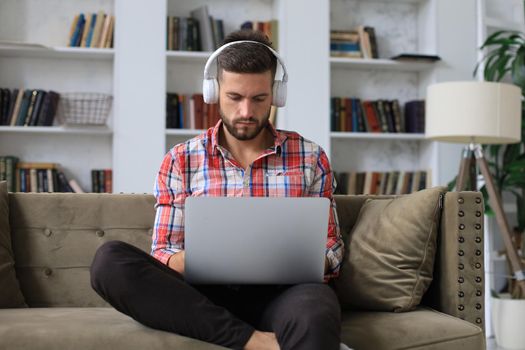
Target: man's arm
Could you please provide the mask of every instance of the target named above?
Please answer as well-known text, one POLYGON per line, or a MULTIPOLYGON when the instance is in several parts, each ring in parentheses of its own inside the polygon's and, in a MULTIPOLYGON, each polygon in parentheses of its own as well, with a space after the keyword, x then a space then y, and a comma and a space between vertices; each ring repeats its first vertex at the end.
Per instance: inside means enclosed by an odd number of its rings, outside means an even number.
POLYGON ((157 176, 155 184, 154 193, 156 200, 156 214, 152 237, 152 248, 151 253, 155 258, 182 274, 184 273, 184 203, 186 196, 180 165, 176 157, 170 152, 164 158, 157 176))
POLYGON ((335 188, 335 181, 333 173, 330 166, 328 158, 323 150, 320 147, 314 179, 309 190, 309 196, 325 197, 331 200, 326 248, 325 273, 325 279, 332 278, 338 276, 344 253, 344 246, 340 232, 336 209, 336 205, 333 196, 333 192, 335 188))

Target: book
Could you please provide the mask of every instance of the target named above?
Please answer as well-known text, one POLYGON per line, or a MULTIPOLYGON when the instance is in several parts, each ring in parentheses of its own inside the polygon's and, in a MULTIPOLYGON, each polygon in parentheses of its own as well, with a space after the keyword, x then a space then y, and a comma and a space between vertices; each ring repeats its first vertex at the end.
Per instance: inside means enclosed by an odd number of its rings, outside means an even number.
POLYGON ((58 107, 58 103, 60 96, 57 92, 53 91, 48 91, 43 98, 42 105, 38 119, 37 124, 39 126, 52 126, 58 107))
POLYGON ((110 17, 110 22, 109 26, 108 35, 103 47, 106 48, 112 48, 113 46, 114 29, 115 25, 115 17, 116 16, 112 15, 110 17))
POLYGON ((361 50, 362 56, 362 57, 366 59, 370 59, 372 58, 372 54, 370 46, 370 41, 368 33, 365 31, 365 27, 363 25, 359 25, 356 30, 359 36, 359 42, 361 50))
POLYGON ((30 101, 27 113, 25 117, 25 119, 23 123, 23 126, 29 126, 34 112, 34 108, 35 106, 38 93, 38 91, 36 90, 32 90, 31 93, 30 101))
POLYGON ((10 125, 12 116, 19 94, 19 89, 15 88, 11 93, 10 97, 9 108, 7 115, 5 116, 3 125, 10 125))
POLYGON ((378 48, 377 43, 375 31, 374 27, 366 26, 365 25, 364 30, 368 36, 368 38, 370 46, 370 50, 371 58, 375 58, 375 59, 379 58, 378 48))
POLYGON ((43 90, 38 90, 35 105, 33 111, 33 113, 30 120, 29 126, 37 126, 38 124, 38 119, 40 118, 41 114, 42 106, 44 98, 47 93, 43 90))
POLYGON ((207 4, 195 9, 190 12, 191 17, 198 21, 199 30, 201 41, 201 49, 204 51, 215 51, 215 44, 214 40, 212 23, 210 20, 210 16, 207 4))
POLYGON ((28 112, 29 106, 31 101, 32 91, 28 89, 27 88, 24 92, 20 107, 20 108, 17 119, 15 125, 18 126, 23 126, 28 112))
POLYGON ((102 27, 99 41, 97 47, 100 48, 104 48, 109 34, 110 24, 111 20, 111 16, 110 15, 106 15, 102 27))
POLYGON ((97 13, 95 25, 93 30, 93 34, 91 39, 90 46, 92 48, 97 48, 99 47, 101 32, 102 32, 102 28, 104 24, 106 16, 104 12, 100 11, 97 13))
POLYGON ((10 122, 9 125, 11 126, 15 126, 18 119, 18 115, 19 115, 22 102, 25 93, 25 89, 20 88, 18 92, 18 93, 13 111, 10 118, 10 122))
POLYGON ((71 188, 72 189, 74 193, 85 193, 75 179, 70 179, 68 183, 71 188))
POLYGON ((174 41, 173 38, 174 30, 173 26, 174 22, 174 17, 172 16, 167 16, 167 38, 166 49, 169 50, 174 50, 174 46, 173 45, 174 41))
POLYGON ((88 33, 86 39, 85 47, 91 47, 91 43, 93 38, 93 34, 97 18, 97 14, 95 13, 93 13, 90 17, 90 24, 88 29, 88 33))
POLYGON ((391 57, 392 60, 401 61, 410 61, 429 62, 435 62, 441 60, 440 56, 434 55, 419 54, 409 53, 402 53, 395 56, 391 57))
POLYGON ((92 28, 91 25, 91 23, 93 19, 93 15, 91 15, 87 14, 86 17, 84 28, 82 35, 80 45, 78 46, 82 47, 86 47, 87 38, 92 28))
POLYGON ((68 46, 73 46, 74 42, 73 37, 74 39, 75 32, 77 31, 80 14, 75 15, 75 16, 71 25, 70 28, 69 37, 68 35, 69 41, 68 46))
POLYGON ((404 113, 405 117, 405 131, 408 133, 424 133, 425 129, 425 104, 424 100, 413 100, 405 103, 405 109, 404 113))

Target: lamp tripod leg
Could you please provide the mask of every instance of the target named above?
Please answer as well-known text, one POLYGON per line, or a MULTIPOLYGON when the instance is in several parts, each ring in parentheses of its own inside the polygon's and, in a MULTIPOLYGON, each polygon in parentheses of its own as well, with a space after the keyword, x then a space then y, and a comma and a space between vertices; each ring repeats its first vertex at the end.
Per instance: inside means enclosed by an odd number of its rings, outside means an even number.
POLYGON ((472 152, 469 146, 466 146, 463 151, 462 157, 460 163, 460 168, 456 184, 456 191, 460 191, 464 190, 466 181, 468 176, 470 172, 469 170, 471 166, 472 152))
POLYGON ((493 178, 489 170, 488 165, 480 145, 477 145, 474 151, 476 159, 486 183, 486 187, 488 192, 490 204, 495 212, 498 225, 500 229, 509 261, 515 278, 517 283, 514 291, 511 291, 514 297, 522 298, 525 297, 525 279, 523 267, 517 252, 512 243, 511 232, 509 225, 503 210, 502 201, 499 194, 496 189, 493 178))

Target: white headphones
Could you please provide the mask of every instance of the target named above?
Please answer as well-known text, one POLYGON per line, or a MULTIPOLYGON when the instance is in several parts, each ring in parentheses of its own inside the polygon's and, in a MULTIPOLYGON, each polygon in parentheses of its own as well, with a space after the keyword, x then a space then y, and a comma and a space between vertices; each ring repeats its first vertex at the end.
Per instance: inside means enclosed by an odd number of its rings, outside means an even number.
POLYGON ((274 80, 273 87, 273 97, 272 104, 277 107, 283 107, 286 101, 287 91, 286 85, 288 78, 286 68, 282 59, 274 49, 264 44, 256 41, 246 40, 241 40, 228 43, 222 46, 212 53, 208 59, 204 68, 203 91, 203 96, 204 102, 210 104, 217 103, 219 98, 219 86, 216 75, 213 75, 209 72, 210 68, 220 53, 227 47, 240 43, 255 43, 264 46, 272 52, 281 66, 283 71, 283 75, 281 80, 274 80))

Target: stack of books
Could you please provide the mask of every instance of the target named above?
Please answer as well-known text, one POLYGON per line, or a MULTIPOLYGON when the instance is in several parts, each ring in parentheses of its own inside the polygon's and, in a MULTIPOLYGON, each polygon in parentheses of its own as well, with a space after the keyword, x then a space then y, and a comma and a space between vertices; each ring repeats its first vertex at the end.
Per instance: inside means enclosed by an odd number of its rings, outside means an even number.
POLYGON ((332 30, 330 34, 330 50, 332 58, 333 57, 364 58, 369 59, 374 59, 379 58, 378 48, 375 31, 373 27, 362 25, 353 30, 332 30))
POLYGON ((0 125, 15 126, 49 126, 53 125, 54 120, 56 113, 60 96, 57 92, 51 91, 46 91, 39 89, 12 89, 4 88, 0 90, 0 125))
POLYGON ((17 157, 11 156, 0 156, 0 181, 7 181, 7 188, 9 192, 16 192, 16 186, 17 182, 16 180, 17 176, 16 171, 16 166, 19 160, 17 157))
POLYGON ((112 193, 112 169, 94 169, 91 171, 92 183, 92 192, 97 193, 112 193))
POLYGON ((207 129, 215 125, 220 118, 218 107, 218 104, 206 104, 203 100, 203 95, 199 93, 191 94, 186 94, 168 93, 166 101, 166 127, 170 129, 207 129))
POLYGON ((83 191, 74 179, 68 180, 65 175, 57 163, 36 163, 20 162, 16 161, 15 182, 14 192, 83 192, 83 191))
POLYGON ((72 47, 97 48, 112 48, 114 35, 115 17, 112 15, 106 14, 102 11, 97 12, 99 13, 87 14, 81 13, 76 15, 71 25, 69 36, 69 46, 72 47))
POLYGON ((331 100, 331 131, 354 132, 373 132, 394 133, 419 132, 407 127, 407 123, 402 114, 399 101, 397 99, 391 100, 368 100, 362 101, 358 98, 333 97, 331 100))
POLYGON ((379 172, 339 172, 335 173, 337 184, 336 194, 340 194, 359 195, 363 194, 380 195, 395 195, 412 193, 426 188, 431 184, 430 171, 401 171, 379 172))

